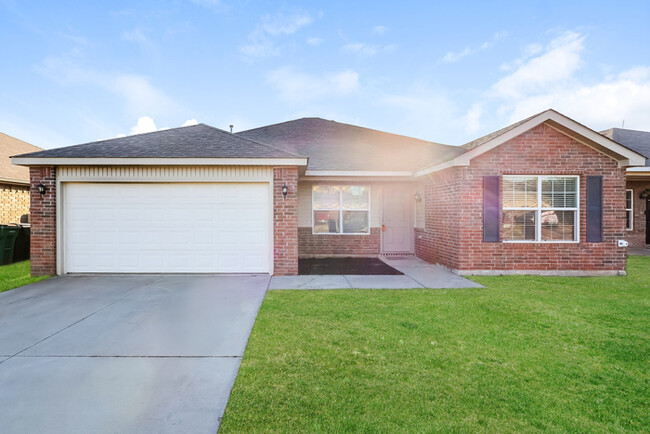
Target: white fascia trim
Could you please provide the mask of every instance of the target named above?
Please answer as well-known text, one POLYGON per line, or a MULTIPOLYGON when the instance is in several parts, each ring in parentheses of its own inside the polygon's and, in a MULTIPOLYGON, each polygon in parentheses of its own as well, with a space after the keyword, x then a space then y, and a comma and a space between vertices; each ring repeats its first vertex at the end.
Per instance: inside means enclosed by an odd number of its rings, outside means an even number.
POLYGON ((413 176, 413 172, 409 171, 339 171, 317 170, 307 170, 304 176, 334 176, 357 177, 408 177, 413 176))
POLYGON ((56 166, 62 165, 73 166, 119 166, 123 165, 134 166, 178 166, 193 165, 208 166, 212 165, 223 166, 235 165, 248 166, 307 166, 307 158, 191 158, 26 158, 14 157, 11 164, 29 166, 49 165, 56 166))
POLYGON ((645 172, 650 173, 650 167, 648 166, 644 166, 646 167, 635 167, 627 168, 627 172, 645 172))
POLYGON ((569 129, 598 144, 603 147, 612 151, 620 156, 619 162, 619 166, 623 167, 628 166, 645 166, 645 157, 586 127, 553 110, 548 110, 532 118, 522 124, 503 134, 447 162, 419 170, 415 174, 416 178, 448 167, 457 166, 468 166, 472 159, 518 136, 544 122, 550 120, 569 129))
POLYGON ((0 176, 0 183, 5 183, 9 184, 18 185, 29 186, 31 181, 27 180, 23 180, 8 178, 1 178, 0 176))

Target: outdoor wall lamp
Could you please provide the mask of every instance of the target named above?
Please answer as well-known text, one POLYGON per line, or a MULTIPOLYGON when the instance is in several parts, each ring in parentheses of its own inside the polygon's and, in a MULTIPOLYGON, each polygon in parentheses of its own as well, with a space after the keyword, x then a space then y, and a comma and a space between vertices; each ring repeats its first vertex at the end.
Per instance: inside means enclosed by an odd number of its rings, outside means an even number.
POLYGON ((650 194, 650 189, 646 189, 642 191, 639 196, 640 199, 647 199, 650 194))
POLYGON ((286 184, 285 183, 282 187, 282 193, 284 197, 285 199, 288 193, 288 188, 286 184))
POLYGON ((40 182, 37 186, 38 191, 41 196, 43 196, 47 191, 48 190, 46 186, 41 183, 40 182))
POLYGON ((422 199, 420 195, 416 191, 415 196, 415 201, 419 203, 420 201, 421 203, 422 199))

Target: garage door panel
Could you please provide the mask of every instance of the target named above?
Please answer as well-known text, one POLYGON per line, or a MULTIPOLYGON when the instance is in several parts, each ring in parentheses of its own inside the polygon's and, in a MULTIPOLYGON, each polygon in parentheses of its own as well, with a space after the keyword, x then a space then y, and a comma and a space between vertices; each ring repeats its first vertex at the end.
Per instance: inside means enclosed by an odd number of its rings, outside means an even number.
POLYGON ((269 272, 270 242, 270 217, 268 184, 243 184, 215 183, 211 184, 83 183, 71 183, 64 186, 64 268, 68 272, 269 272))

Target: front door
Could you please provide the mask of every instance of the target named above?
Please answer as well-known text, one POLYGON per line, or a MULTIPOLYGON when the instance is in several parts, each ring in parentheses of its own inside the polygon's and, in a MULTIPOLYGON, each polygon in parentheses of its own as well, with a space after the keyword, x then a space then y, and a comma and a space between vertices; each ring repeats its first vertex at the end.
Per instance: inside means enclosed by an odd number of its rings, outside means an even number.
POLYGON ((414 196, 412 193, 412 187, 407 183, 398 183, 396 184, 387 184, 382 187, 383 197, 382 230, 382 252, 389 253, 413 253, 413 220, 414 196))

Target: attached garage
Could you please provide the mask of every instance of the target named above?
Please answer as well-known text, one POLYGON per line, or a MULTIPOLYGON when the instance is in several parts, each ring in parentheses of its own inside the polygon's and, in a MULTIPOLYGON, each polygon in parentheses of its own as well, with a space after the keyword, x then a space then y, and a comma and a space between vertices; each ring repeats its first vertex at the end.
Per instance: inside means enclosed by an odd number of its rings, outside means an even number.
POLYGON ((269 189, 269 183, 129 183, 71 183, 63 184, 63 222, 62 227, 64 272, 81 273, 270 273, 272 259, 271 248, 271 219, 269 189))
POLYGON ((271 147, 204 124, 190 126, 112 139, 21 155, 13 159, 13 164, 30 166, 32 255, 31 267, 33 276, 72 273, 266 273, 278 275, 294 275, 298 269, 297 228, 297 190, 298 174, 307 164, 307 158, 271 147))

